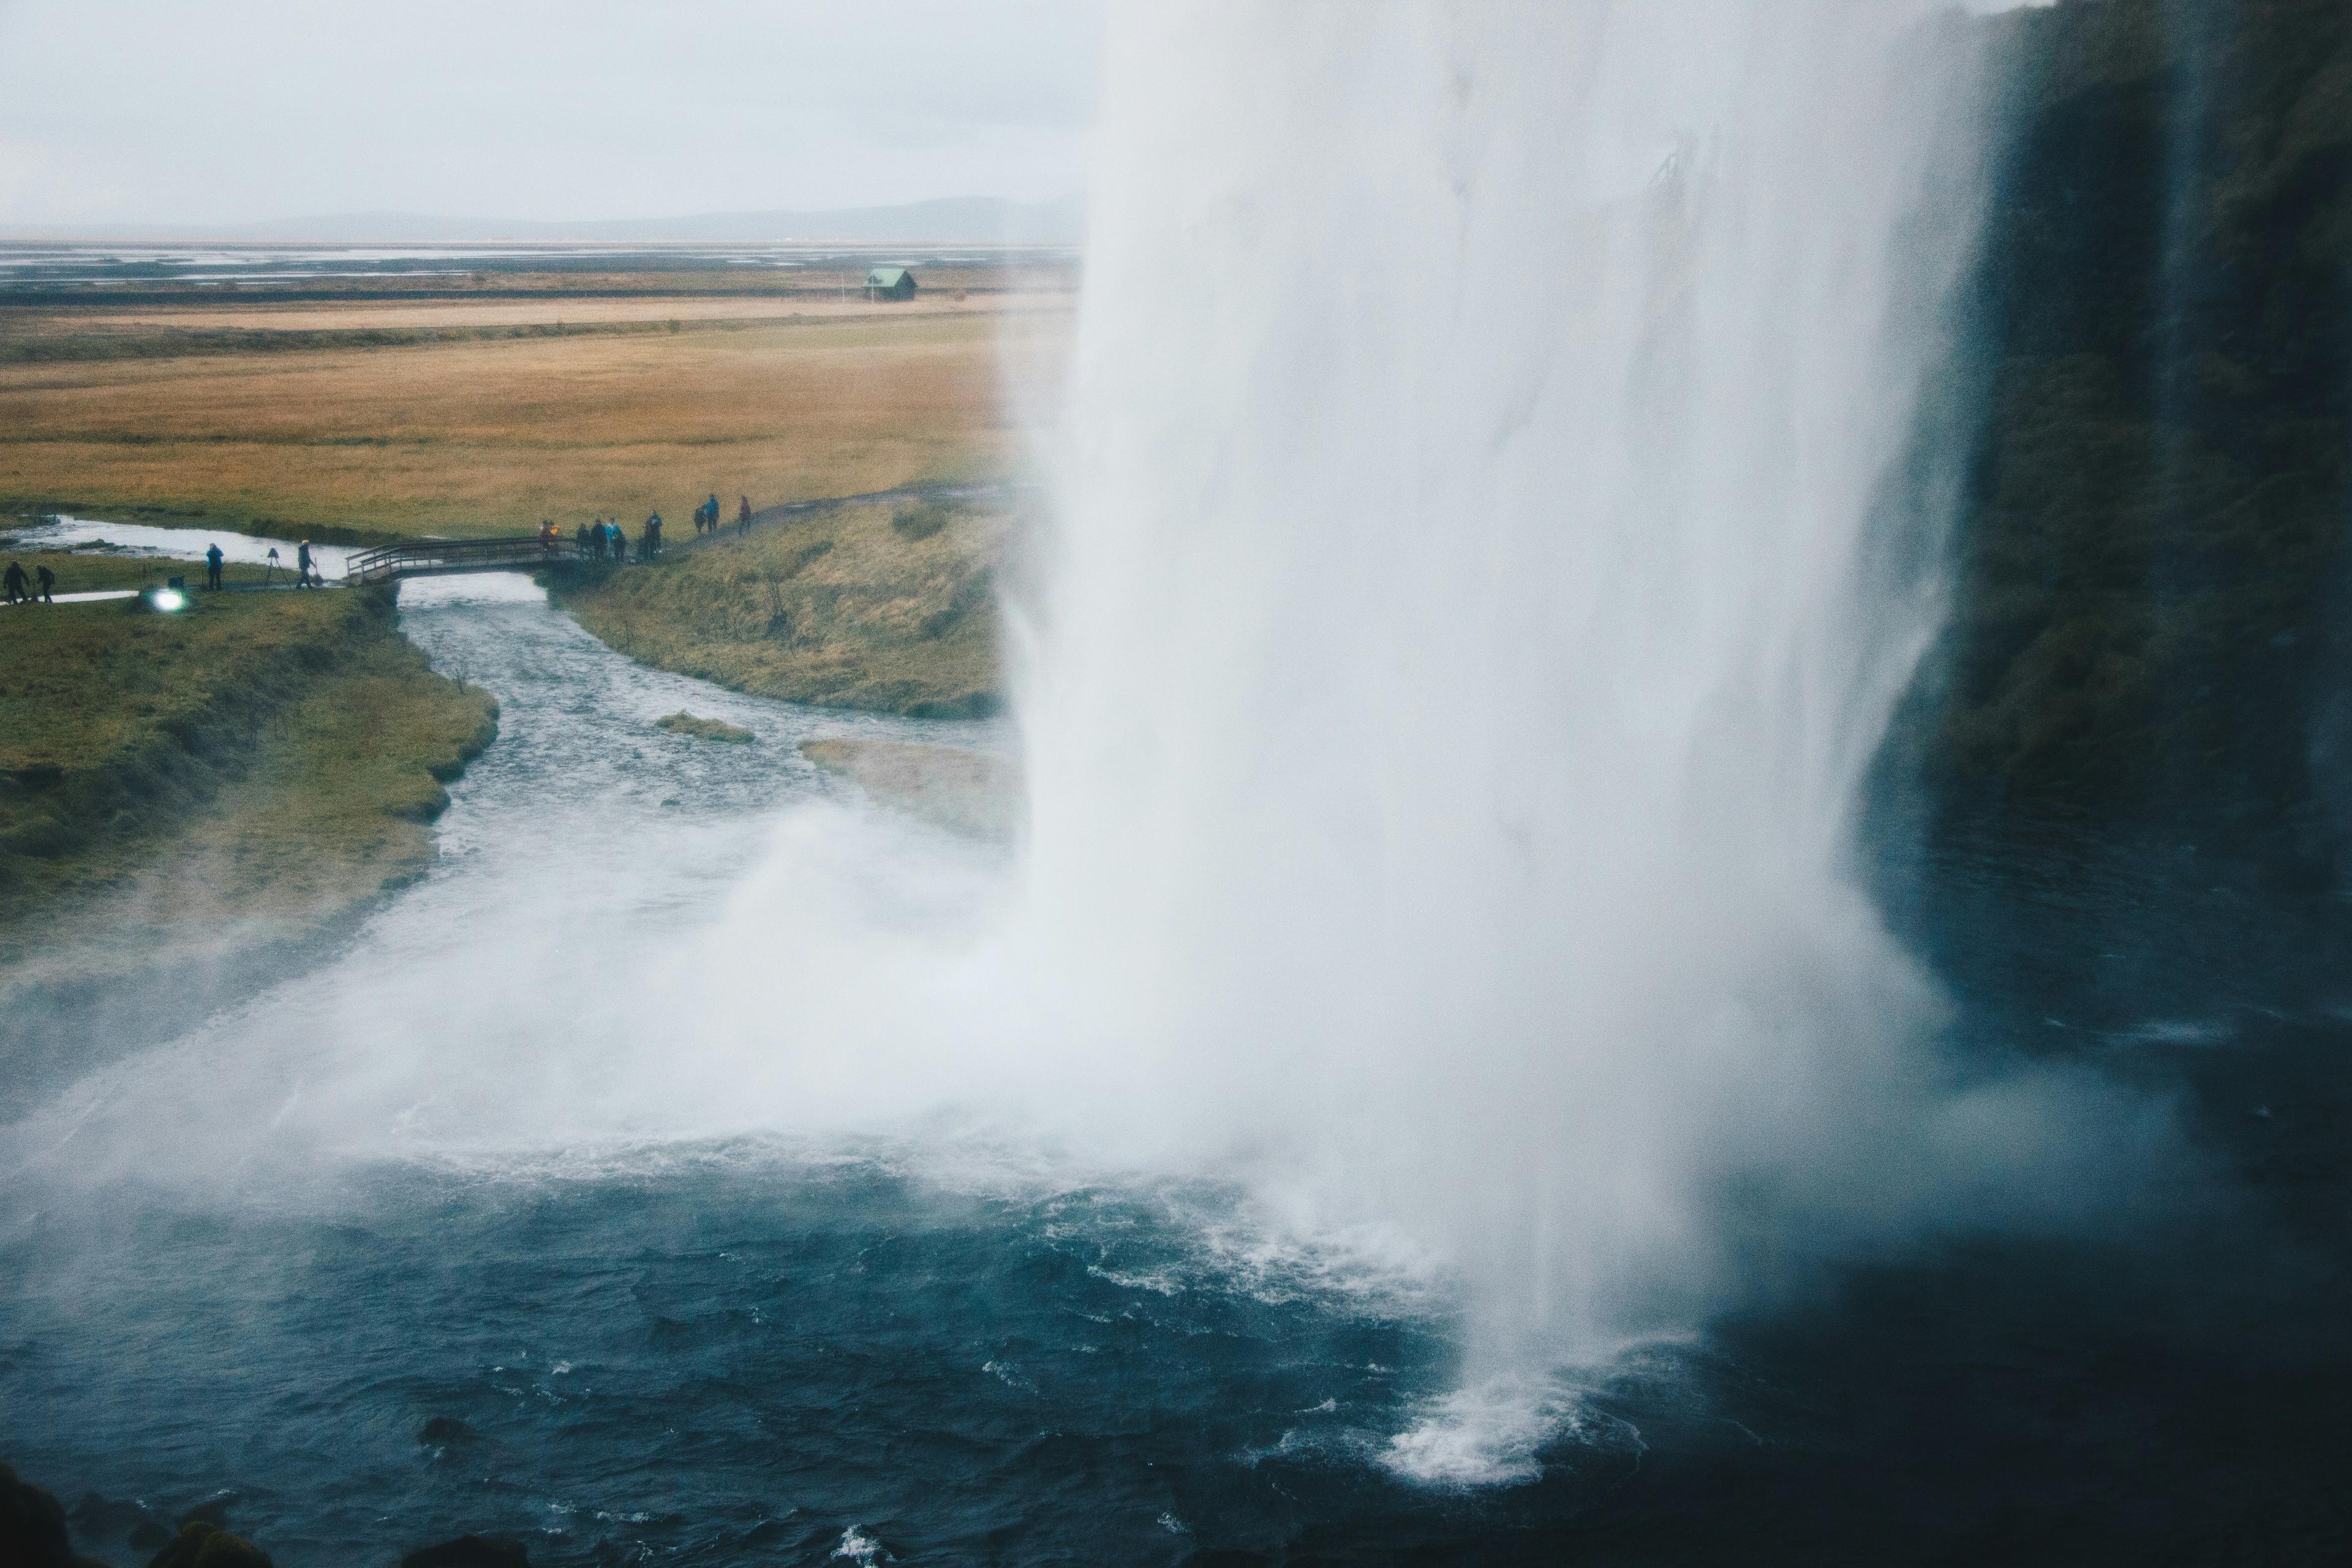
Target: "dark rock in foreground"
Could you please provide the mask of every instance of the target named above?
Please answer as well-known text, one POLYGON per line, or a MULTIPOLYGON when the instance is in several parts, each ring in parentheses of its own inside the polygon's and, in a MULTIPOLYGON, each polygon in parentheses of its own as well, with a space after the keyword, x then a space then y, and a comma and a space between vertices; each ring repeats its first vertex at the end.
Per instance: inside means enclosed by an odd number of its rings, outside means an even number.
POLYGON ((89 1560, 75 1556, 71 1551, 63 1506, 53 1493, 20 1479, 10 1467, 0 1463, 0 1563, 15 1568, 77 1568, 89 1560))

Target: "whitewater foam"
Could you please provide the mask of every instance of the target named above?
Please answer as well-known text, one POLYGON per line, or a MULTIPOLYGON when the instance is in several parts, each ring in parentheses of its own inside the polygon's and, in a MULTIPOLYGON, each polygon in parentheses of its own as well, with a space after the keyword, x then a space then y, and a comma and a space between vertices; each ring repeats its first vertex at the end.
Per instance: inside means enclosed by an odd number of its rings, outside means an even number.
POLYGON ((1526 1483, 1541 1476, 1543 1451, 1559 1447, 1639 1454, 1644 1447, 1638 1430, 1622 1420, 1593 1413, 1587 1391, 1555 1378, 1504 1377, 1465 1387, 1428 1403, 1405 1429, 1390 1437, 1378 1456, 1381 1465, 1400 1478, 1432 1488, 1470 1489, 1526 1483))

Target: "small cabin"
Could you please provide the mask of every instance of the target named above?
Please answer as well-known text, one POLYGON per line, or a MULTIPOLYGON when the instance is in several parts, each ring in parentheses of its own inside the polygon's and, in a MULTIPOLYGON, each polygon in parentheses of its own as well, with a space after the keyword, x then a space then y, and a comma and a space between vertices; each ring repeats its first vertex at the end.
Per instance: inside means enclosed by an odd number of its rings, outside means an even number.
POLYGON ((910 269, 903 267, 877 267, 870 269, 865 282, 865 294, 868 300, 904 300, 913 299, 919 286, 910 269))

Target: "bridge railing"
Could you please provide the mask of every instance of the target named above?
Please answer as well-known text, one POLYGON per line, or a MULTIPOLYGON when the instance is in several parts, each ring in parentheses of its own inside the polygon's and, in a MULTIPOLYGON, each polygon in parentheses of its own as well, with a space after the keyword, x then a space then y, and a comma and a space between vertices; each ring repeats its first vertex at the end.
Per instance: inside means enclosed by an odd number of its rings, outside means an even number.
POLYGON ((353 584, 386 582, 401 576, 557 564, 572 561, 576 553, 569 539, 550 549, 536 534, 477 540, 421 542, 381 547, 348 556, 344 579, 353 584))

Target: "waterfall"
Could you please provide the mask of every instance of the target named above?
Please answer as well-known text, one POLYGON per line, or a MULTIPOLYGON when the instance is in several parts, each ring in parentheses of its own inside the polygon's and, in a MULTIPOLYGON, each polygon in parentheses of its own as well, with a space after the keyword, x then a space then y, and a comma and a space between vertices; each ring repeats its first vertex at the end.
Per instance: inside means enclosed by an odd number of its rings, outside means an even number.
MULTIPOLYGON (((1556 1388, 1491 1396, 1810 1275, 1811 1260, 1956 1215, 2075 1199, 2105 1156, 2059 1094, 1956 1083, 1936 1047, 1939 997, 1879 921, 1855 853, 1864 773, 1940 616, 1939 564, 1962 452, 1935 379, 1952 349, 1943 307, 1976 242, 1985 140, 1976 34, 1955 16, 1899 0, 1617 5, 1136 6, 1109 29, 1087 286, 1069 384, 1047 430, 1055 500, 1009 605, 1029 819, 1014 857, 810 792, 757 826, 682 817, 627 854, 584 853, 540 831, 541 792, 620 789, 644 763, 575 721, 576 683, 542 679, 586 640, 519 616, 512 631, 509 735, 471 776, 458 850, 485 863, 412 894, 337 971, 83 1084, 0 1143, 96 1190, 121 1174, 194 1193, 293 1192, 395 1163, 599 1175, 667 1168, 672 1147, 827 1150, 877 1132, 959 1180, 959 1161, 1079 1189, 1154 1169, 1259 1200, 1213 1241, 1283 1227, 1464 1304, 1463 1411, 1396 1434, 1402 1468, 1439 1479, 1509 1479, 1568 1415, 1556 1388), (681 927, 691 963, 581 963, 580 951, 627 953, 724 887, 724 906, 681 927)), ((627 716, 643 671, 621 668, 606 711, 627 716)))
POLYGON ((1118 1077, 1154 1126, 1243 1153, 1319 1212, 1391 1224, 1462 1270, 1479 1306, 1478 1357, 1571 1353, 1677 1321, 1739 1279, 1916 1200, 1935 1067, 1921 1045, 1937 1004, 1859 890, 1852 854, 1863 774, 1937 619, 1937 549, 1951 507, 1951 458, 1920 410, 1944 339, 1938 312, 1978 226, 1980 62, 1958 23, 1916 4, 1693 2, 1670 5, 1136 7, 1110 33, 1080 340, 1056 448, 1059 503, 1018 641, 1033 816, 1019 935, 1067 1009, 1076 1068, 1118 1077))

